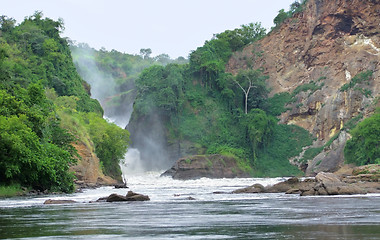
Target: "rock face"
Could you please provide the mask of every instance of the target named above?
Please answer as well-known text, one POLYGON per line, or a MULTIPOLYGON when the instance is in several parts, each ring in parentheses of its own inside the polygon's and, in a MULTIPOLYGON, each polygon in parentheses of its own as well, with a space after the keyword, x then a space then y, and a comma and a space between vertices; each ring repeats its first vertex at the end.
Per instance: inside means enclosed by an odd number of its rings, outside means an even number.
POLYGON ((116 180, 104 175, 101 170, 99 160, 90 147, 81 142, 74 144, 74 146, 82 159, 78 159, 77 164, 71 167, 70 170, 73 171, 77 179, 75 183, 81 187, 96 187, 102 185, 117 185, 119 182, 116 180))
POLYGON ((197 155, 179 159, 174 165, 173 167, 161 175, 166 176, 171 176, 175 179, 195 179, 204 177, 211 178, 224 178, 245 177, 249 177, 249 174, 241 169, 239 167, 235 159, 231 157, 222 156, 222 155, 215 154, 213 155, 197 155))
MULTIPOLYGON (((333 1, 325 0, 309 0, 304 11, 287 20, 279 27, 262 40, 247 47, 241 52, 235 53, 226 67, 229 72, 236 73, 241 69, 254 68, 252 69, 264 68, 264 74, 271 76, 267 82, 272 91, 271 95, 282 92, 292 93, 299 86, 314 86, 314 90, 301 91, 295 96, 296 101, 287 105, 291 109, 282 114, 280 123, 299 125, 312 133, 317 139, 317 145, 322 145, 341 130, 346 122, 360 113, 365 116, 372 111, 371 104, 380 91, 380 1, 340 0, 333 1), (373 71, 373 76, 368 82, 359 84, 352 88, 345 91, 339 91, 343 85, 350 82, 354 76, 368 70, 373 71), (364 90, 372 94, 363 94, 364 90)), ((319 159, 309 164, 313 165, 308 171, 312 176, 321 171, 334 171, 343 163, 342 151, 346 137, 334 149, 333 157, 323 160, 327 156, 319 156, 319 159), (319 169, 311 169, 321 162, 319 169)))

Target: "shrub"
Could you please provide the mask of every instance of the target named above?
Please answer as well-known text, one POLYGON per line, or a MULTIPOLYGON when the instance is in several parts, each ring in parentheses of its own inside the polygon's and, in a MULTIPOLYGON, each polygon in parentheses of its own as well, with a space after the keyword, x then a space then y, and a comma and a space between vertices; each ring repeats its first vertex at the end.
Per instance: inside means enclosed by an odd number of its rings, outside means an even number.
POLYGON ((377 112, 370 117, 365 119, 361 122, 354 128, 350 132, 352 139, 348 140, 345 147, 344 151, 344 155, 347 163, 353 163, 357 165, 376 164, 380 164, 380 113, 378 108, 377 112))

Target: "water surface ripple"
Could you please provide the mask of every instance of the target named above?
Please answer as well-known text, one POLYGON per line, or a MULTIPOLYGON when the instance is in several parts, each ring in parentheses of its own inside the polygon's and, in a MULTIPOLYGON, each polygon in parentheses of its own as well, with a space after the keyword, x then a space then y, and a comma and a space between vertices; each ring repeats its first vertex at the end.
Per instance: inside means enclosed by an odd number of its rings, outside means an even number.
POLYGON ((109 187, 87 190, 83 193, 67 195, 4 199, 0 199, 0 238, 41 239, 231 239, 380 239, 380 194, 326 197, 302 197, 294 195, 276 194, 212 194, 216 191, 228 192, 237 188, 259 183, 266 185, 273 184, 282 179, 204 179, 188 181, 180 181, 167 178, 161 178, 153 174, 128 178, 128 184, 133 191, 149 195, 152 201, 146 202, 110 203, 88 203, 114 192, 125 195, 126 189, 113 189, 109 187), (65 205, 42 205, 47 198, 58 199, 73 199, 80 203, 65 205), (189 195, 196 200, 188 200, 189 195))

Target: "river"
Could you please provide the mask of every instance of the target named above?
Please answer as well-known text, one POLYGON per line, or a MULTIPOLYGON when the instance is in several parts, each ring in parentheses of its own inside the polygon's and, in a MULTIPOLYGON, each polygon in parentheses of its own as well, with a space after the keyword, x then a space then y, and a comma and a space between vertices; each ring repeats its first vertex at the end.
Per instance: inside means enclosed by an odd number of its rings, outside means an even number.
POLYGON ((113 193, 126 194, 127 189, 114 189, 110 186, 96 189, 88 189, 81 193, 66 195, 49 195, 34 197, 24 197, 5 199, 0 199, 0 238, 39 239, 380 239, 380 194, 375 194, 348 196, 301 197, 296 195, 274 194, 218 194, 212 193, 218 191, 227 192, 256 183, 267 185, 279 182, 283 178, 269 179, 204 179, 184 181, 174 180, 168 177, 159 177, 159 173, 151 172, 128 178, 128 185, 134 192, 150 195, 150 202, 94 203, 89 202, 113 193), (42 205, 46 199, 70 199, 79 202, 74 204, 58 205, 42 205), (196 200, 188 200, 189 196, 196 200))

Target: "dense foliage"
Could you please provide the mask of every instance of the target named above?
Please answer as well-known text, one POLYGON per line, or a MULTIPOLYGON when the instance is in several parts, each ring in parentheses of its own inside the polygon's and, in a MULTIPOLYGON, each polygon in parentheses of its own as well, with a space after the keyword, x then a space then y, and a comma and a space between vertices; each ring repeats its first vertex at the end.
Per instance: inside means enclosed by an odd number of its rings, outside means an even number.
POLYGON ((71 44, 70 48, 72 52, 74 63, 81 77, 91 85, 91 90, 93 97, 97 99, 101 102, 107 116, 114 117, 123 112, 127 111, 125 107, 132 103, 135 97, 135 82, 141 72, 145 69, 153 65, 164 66, 170 63, 187 63, 186 59, 182 57, 173 60, 166 54, 161 54, 155 57, 151 57, 151 49, 140 49, 140 55, 133 55, 119 52, 115 50, 108 51, 104 48, 97 50, 91 48, 86 44, 71 44))
POLYGON ((377 109, 376 113, 370 117, 365 119, 361 122, 354 128, 350 132, 352 139, 348 140, 345 147, 344 151, 344 155, 347 163, 353 163, 357 165, 376 164, 380 164, 380 109, 377 109))
POLYGON ((285 110, 285 104, 293 97, 288 94, 285 101, 279 99, 277 94, 274 98, 268 98, 269 90, 264 82, 269 78, 264 75, 262 69, 252 69, 242 70, 235 76, 225 72, 225 66, 232 52, 241 49, 247 44, 251 43, 263 37, 265 33, 260 24, 250 24, 238 29, 217 34, 212 39, 190 54, 190 63, 186 65, 170 64, 166 66, 153 66, 144 70, 136 81, 137 96, 131 121, 143 121, 159 114, 164 121, 168 142, 191 142, 193 150, 200 154, 221 154, 234 157, 237 161, 239 167, 256 176, 269 176, 292 175, 300 174, 300 171, 289 163, 288 159, 302 151, 302 147, 311 144, 311 135, 305 130, 294 126, 278 125, 275 117, 285 110), (242 34, 247 31, 251 34, 242 34), (290 140, 286 139, 291 136, 290 140))
POLYGON ((73 118, 75 114, 91 116, 103 128, 97 128, 96 136, 91 136, 88 141, 94 141, 96 150, 101 156, 102 149, 107 148, 106 152, 115 152, 106 156, 112 155, 112 162, 116 158, 120 158, 120 152, 125 151, 129 141, 112 149, 108 147, 110 140, 105 138, 101 139, 95 137, 99 135, 117 137, 128 141, 128 133, 123 130, 115 130, 114 126, 107 123, 102 118, 103 111, 98 101, 90 98, 88 84, 84 82, 77 72, 74 66, 67 41, 60 37, 60 32, 63 28, 62 20, 54 21, 48 18, 43 19, 41 12, 36 12, 33 16, 25 18, 23 22, 16 26, 15 21, 5 16, 0 16, 0 143, 0 183, 4 185, 19 185, 41 190, 72 192, 74 188, 73 180, 74 176, 69 170, 70 165, 75 164, 78 155, 72 143, 79 139, 81 134, 72 130, 73 127, 83 128, 87 125, 78 121, 76 125, 64 123, 66 119, 73 118))

